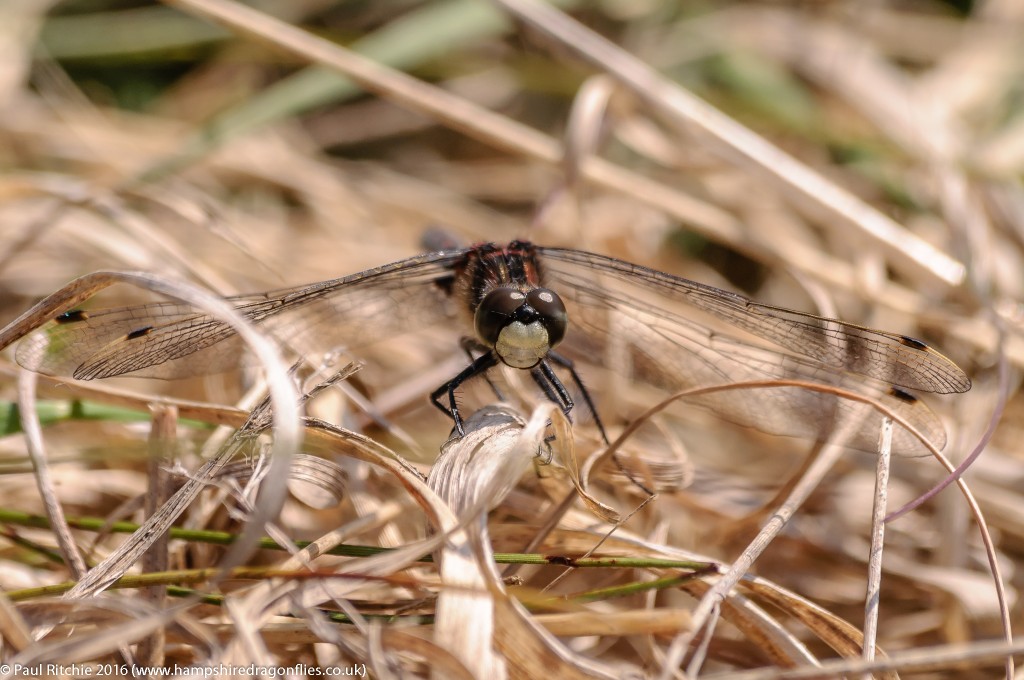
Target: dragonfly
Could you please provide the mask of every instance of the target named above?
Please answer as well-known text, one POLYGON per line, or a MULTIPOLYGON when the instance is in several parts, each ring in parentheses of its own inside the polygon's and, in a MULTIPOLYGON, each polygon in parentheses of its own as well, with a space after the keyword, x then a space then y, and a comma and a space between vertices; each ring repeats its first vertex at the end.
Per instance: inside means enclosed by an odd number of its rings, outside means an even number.
MULTIPOLYGON (((947 439, 941 421, 912 391, 948 394, 969 391, 970 379, 952 360, 916 338, 757 302, 736 293, 607 256, 567 248, 543 247, 523 240, 445 248, 339 278, 303 286, 227 298, 240 314, 285 345, 358 348, 414 330, 441 324, 460 324, 468 331, 462 344, 469 355, 467 367, 432 393, 431 401, 451 418, 459 434, 464 430, 456 395, 463 384, 502 365, 527 372, 545 395, 568 415, 574 407, 573 391, 582 397, 604 439, 608 440, 596 406, 576 369, 578 361, 601 364, 601 356, 615 356, 613 369, 668 393, 745 381, 800 380, 845 389, 876 400, 904 419, 940 449, 947 439)), ((15 358, 24 367, 44 374, 89 380, 123 375, 171 379, 236 369, 246 355, 242 341, 229 326, 188 305, 169 301, 103 310, 70 309, 52 319, 20 342, 15 358)), ((795 385, 762 389, 710 391, 686 400, 738 424, 773 434, 820 438, 846 425, 846 446, 875 451, 882 415, 859 404, 795 385)), ((897 427, 892 447, 908 455, 924 455, 928 450, 908 431, 897 427)))

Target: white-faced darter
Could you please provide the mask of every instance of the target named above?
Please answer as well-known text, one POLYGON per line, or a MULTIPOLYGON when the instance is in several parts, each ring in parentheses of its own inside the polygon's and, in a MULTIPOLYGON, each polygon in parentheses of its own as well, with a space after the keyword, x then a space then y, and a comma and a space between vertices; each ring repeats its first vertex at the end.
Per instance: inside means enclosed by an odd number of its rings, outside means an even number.
MULTIPOLYGON (((421 327, 460 320, 475 334, 463 343, 471 355, 466 368, 431 394, 433 403, 452 418, 459 433, 463 425, 455 394, 461 384, 501 364, 528 371, 543 393, 568 415, 574 405, 565 378, 584 399, 604 437, 599 411, 582 384, 572 359, 599 359, 611 342, 628 361, 630 377, 674 393, 689 388, 756 380, 795 379, 835 386, 872 397, 907 420, 938 447, 945 444, 945 431, 934 413, 907 390, 952 394, 970 389, 970 380, 956 364, 923 342, 910 337, 759 303, 734 293, 610 257, 570 249, 542 247, 522 240, 503 245, 489 243, 428 253, 339 278, 310 285, 228 298, 241 315, 290 346, 359 347, 421 327), (731 328, 746 340, 718 331, 715 325, 731 328)), ((236 367, 246 352, 232 328, 185 304, 159 302, 136 306, 94 311, 70 310, 54 318, 19 344, 17 359, 22 366, 45 374, 91 379, 122 375, 173 378, 221 372, 236 367)), ((777 434, 820 437, 854 419, 847 445, 871 451, 876 447, 881 415, 843 400, 797 386, 715 392, 687 400, 711 409, 733 422, 777 434)), ((927 450, 907 431, 897 427, 893 449, 913 456, 927 450)))

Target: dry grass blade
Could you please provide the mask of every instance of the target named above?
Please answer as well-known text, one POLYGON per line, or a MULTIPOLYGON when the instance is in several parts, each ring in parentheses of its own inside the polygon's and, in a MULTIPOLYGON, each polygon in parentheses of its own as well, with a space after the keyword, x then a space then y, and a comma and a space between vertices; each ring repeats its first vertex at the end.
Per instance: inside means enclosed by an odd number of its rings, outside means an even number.
POLYGON ((886 417, 883 421, 880 437, 878 460, 876 468, 875 496, 872 508, 872 520, 871 549, 868 561, 869 566, 866 591, 863 656, 868 661, 874 658, 878 623, 882 574, 882 557, 884 546, 885 527, 891 459, 893 422, 886 417))
MULTIPOLYGON (((696 633, 705 625, 714 625, 720 603, 751 568, 756 560, 783 528, 835 464, 843 452, 843 440, 851 435, 858 423, 851 421, 843 424, 828 441, 823 442, 811 463, 802 472, 802 477, 789 489, 789 494, 780 506, 772 512, 770 518, 744 552, 714 586, 704 595, 693 616, 693 629, 678 636, 669 650, 663 673, 679 665, 685 652, 693 641, 696 633)), ((679 393, 654 406, 632 424, 603 454, 606 459, 614 455, 617 449, 643 421, 661 411, 674 401, 711 391, 778 386, 786 381, 771 381, 762 383, 735 384, 723 387, 703 388, 679 393)), ((1009 637, 1009 624, 1003 583, 987 531, 987 526, 969 491, 960 479, 956 481, 974 512, 985 543, 1004 622, 1004 634, 1009 637)), ((889 430, 888 441, 891 446, 891 421, 895 421, 921 440, 951 473, 953 469, 932 443, 912 426, 880 405, 855 394, 841 391, 843 398, 877 409, 884 415, 880 446, 886 445, 885 431, 889 430)), ((804 382, 800 387, 813 390, 832 390, 804 382)), ((884 513, 876 513, 876 525, 882 528, 884 513)), ((882 460, 886 461, 890 449, 887 445, 882 460)), ((881 548, 872 542, 872 555, 881 548)), ((877 564, 873 573, 877 579, 877 564)), ((869 601, 867 607, 873 607, 873 602, 869 601)))
MULTIPOLYGON (((694 612, 694 632, 678 636, 668 651, 663 669, 663 675, 667 675, 669 670, 680 665, 684 652, 689 646, 695 633, 710 622, 714 623, 716 611, 729 592, 750 570, 754 563, 814 490, 837 461, 842 452, 841 444, 828 442, 816 454, 814 462, 804 471, 804 475, 794 486, 789 495, 738 559, 734 561, 726 573, 704 596, 694 612)), ((841 443, 841 432, 838 437, 841 443)))
POLYGON ((986 641, 965 645, 949 645, 938 648, 919 648, 894 654, 884 659, 880 658, 870 662, 861 660, 839 660, 823 662, 819 667, 792 669, 763 669, 719 675, 722 680, 822 680, 862 673, 872 673, 896 678, 899 670, 910 672, 945 672, 952 668, 960 668, 962 673, 969 673, 974 664, 981 662, 998 662, 1008 656, 1020 655, 1024 649, 1024 640, 1016 639, 1011 643, 996 641, 986 641))
POLYGON ((87 571, 87 566, 74 541, 70 530, 65 521, 63 510, 59 504, 48 469, 41 429, 35 408, 37 376, 23 370, 19 376, 19 404, 21 411, 21 426, 25 433, 27 446, 32 462, 38 487, 46 508, 48 517, 55 528, 62 554, 77 578, 81 578, 87 571))
POLYGON ((829 222, 829 217, 843 226, 859 229, 885 246, 894 255, 910 259, 924 272, 951 285, 960 285, 966 273, 962 264, 909 233, 898 224, 760 137, 661 76, 649 67, 547 5, 531 0, 497 0, 499 4, 534 28, 555 37, 561 45, 570 47, 607 73, 614 74, 621 84, 629 88, 647 104, 685 132, 696 127, 709 141, 764 173, 764 177, 783 183, 807 203, 819 209, 829 222))
MULTIPOLYGON (((563 156, 559 143, 551 137, 413 79, 260 13, 228 1, 170 0, 175 4, 281 48, 289 49, 305 58, 338 70, 365 87, 414 110, 428 114, 456 130, 501 148, 555 165, 562 164, 563 156)), ((671 188, 598 158, 590 157, 580 171, 587 180, 603 188, 633 196, 685 221, 709 236, 755 256, 774 259, 777 255, 746 238, 740 224, 730 215, 676 188, 671 188)), ((807 251, 807 274, 825 276, 842 284, 851 280, 842 261, 817 259, 807 251)), ((798 259, 793 266, 802 267, 798 259)))
MULTIPOLYGON (((265 520, 275 515, 284 499, 286 476, 280 472, 287 469, 291 453, 297 448, 300 438, 296 407, 297 395, 276 347, 248 326, 235 310, 222 300, 190 284, 168 281, 146 274, 135 273, 99 272, 79 279, 44 300, 0 331, 0 349, 28 334, 48 320, 72 309, 101 289, 115 283, 131 283, 184 301, 230 325, 249 346, 267 371, 269 391, 274 405, 274 423, 275 437, 272 453, 271 471, 277 473, 263 491, 265 504, 255 514, 245 534, 225 560, 226 569, 241 561, 254 547, 265 520)), ((160 511, 149 519, 136 537, 87 573, 66 597, 74 598, 97 593, 127 571, 195 498, 208 478, 236 452, 230 447, 191 478, 160 511)))
MULTIPOLYGON (((173 406, 160 405, 151 407, 153 415, 153 424, 149 439, 150 451, 148 469, 149 487, 146 494, 145 509, 147 517, 153 516, 168 499, 170 488, 167 470, 176 456, 178 412, 173 406)), ((165 658, 166 630, 160 629, 139 645, 138 656, 141 663, 151 667, 163 665, 165 658)), ((166 531, 152 544, 143 557, 143 570, 148 573, 162 572, 169 568, 168 549, 168 535, 166 531)), ((146 589, 145 596, 158 610, 165 606, 166 586, 158 585, 146 589)))
POLYGON ((14 652, 21 652, 30 646, 33 642, 30 627, 21 614, 5 594, 0 599, 0 633, 9 644, 14 652))
POLYGON ((443 647, 454 650, 462 661, 476 676, 502 679, 508 676, 505 662, 495 651, 494 594, 503 589, 492 562, 493 552, 486 532, 486 511, 499 503, 516 484, 543 443, 545 424, 550 409, 539 410, 528 426, 513 410, 487 408, 475 413, 466 423, 466 437, 448 442, 428 478, 428 483, 461 519, 467 529, 452 534, 437 555, 442 582, 445 587, 437 598, 436 639, 443 647))

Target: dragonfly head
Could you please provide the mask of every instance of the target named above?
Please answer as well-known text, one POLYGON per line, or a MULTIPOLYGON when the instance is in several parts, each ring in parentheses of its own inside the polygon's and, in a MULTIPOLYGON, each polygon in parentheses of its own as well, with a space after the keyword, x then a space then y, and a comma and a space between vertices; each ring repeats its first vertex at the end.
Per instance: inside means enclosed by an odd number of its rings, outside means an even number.
POLYGON ((499 287, 488 292, 477 308, 475 315, 475 325, 478 336, 487 346, 492 347, 502 362, 512 367, 524 369, 536 366, 564 337, 568 324, 567 312, 559 296, 549 289, 535 288, 527 292, 508 287, 499 287))

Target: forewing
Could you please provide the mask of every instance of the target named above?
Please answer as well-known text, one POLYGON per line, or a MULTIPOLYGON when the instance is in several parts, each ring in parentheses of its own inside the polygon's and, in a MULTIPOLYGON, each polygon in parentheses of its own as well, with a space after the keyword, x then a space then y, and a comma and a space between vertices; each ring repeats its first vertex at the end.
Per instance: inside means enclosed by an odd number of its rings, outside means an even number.
MULTIPOLYGON (((46 374, 88 379, 127 375, 143 377, 175 378, 226 371, 241 365, 246 354, 239 338, 229 326, 185 304, 160 302, 137 306, 95 311, 74 311, 56 318, 23 340, 16 353, 21 366, 46 374)), ((461 257, 463 252, 453 251, 423 255, 344 277, 306 286, 227 298, 243 316, 282 343, 301 350, 360 347, 390 336, 453 318, 454 310, 439 282, 451 275, 450 265, 461 257)))
MULTIPOLYGON (((843 388, 878 400, 912 424, 936 445, 944 445, 945 435, 941 422, 924 404, 894 385, 945 392, 964 390, 970 383, 957 366, 932 349, 892 334, 755 303, 735 294, 610 258, 570 250, 543 249, 544 283, 560 294, 569 309, 570 331, 565 347, 579 346, 589 356, 616 346, 631 365, 624 367, 636 378, 670 391, 747 381, 783 379, 802 380, 843 388), (725 322, 777 346, 760 346, 713 331, 703 320, 725 322)), ((818 392, 792 386, 716 392, 687 400, 709 408, 733 422, 777 434, 820 437, 843 430, 851 447, 875 450, 881 417, 874 409, 818 392)), ((898 428, 893 447, 911 455, 923 455, 927 450, 905 430, 898 428)))
POLYGON ((734 293, 616 259, 573 250, 543 248, 542 252, 546 261, 550 261, 548 273, 570 283, 594 278, 584 272, 597 270, 604 279, 640 291, 695 308, 788 350, 811 358, 825 365, 905 388, 940 393, 964 392, 970 389, 970 380, 957 365, 937 351, 913 338, 755 302, 734 293))

